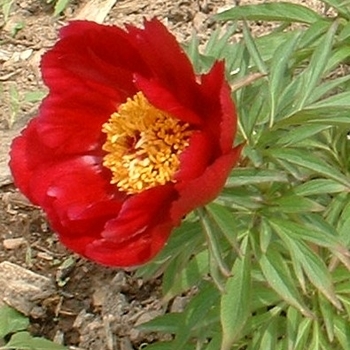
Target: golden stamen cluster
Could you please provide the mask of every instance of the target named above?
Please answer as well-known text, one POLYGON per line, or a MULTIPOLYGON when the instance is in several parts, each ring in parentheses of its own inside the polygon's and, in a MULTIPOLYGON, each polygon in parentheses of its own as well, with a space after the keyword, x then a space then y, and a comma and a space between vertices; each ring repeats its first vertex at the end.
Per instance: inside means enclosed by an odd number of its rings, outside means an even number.
POLYGON ((148 102, 142 92, 138 92, 133 98, 128 98, 126 102, 119 107, 117 112, 112 114, 108 122, 103 125, 102 131, 108 135, 103 148, 107 153, 104 158, 103 165, 111 170, 112 174, 111 183, 116 184, 119 189, 129 194, 138 193, 147 189, 173 181, 173 175, 179 168, 180 164, 179 155, 188 146, 191 133, 189 125, 156 108, 148 102))

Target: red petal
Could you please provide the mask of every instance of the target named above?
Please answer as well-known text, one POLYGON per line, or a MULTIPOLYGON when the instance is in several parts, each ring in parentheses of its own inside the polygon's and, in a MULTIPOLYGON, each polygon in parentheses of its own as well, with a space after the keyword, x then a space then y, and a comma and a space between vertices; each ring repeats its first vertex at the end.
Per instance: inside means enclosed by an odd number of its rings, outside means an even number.
POLYGON ((237 120, 237 116, 235 106, 232 100, 230 87, 225 83, 219 94, 220 98, 221 106, 223 115, 222 116, 222 120, 220 124, 220 130, 221 128, 220 137, 220 141, 221 149, 223 153, 227 153, 232 147, 234 137, 236 134, 237 120))
POLYGON ((194 102, 192 98, 198 90, 192 65, 187 56, 178 43, 175 38, 167 29, 163 24, 156 19, 144 22, 144 30, 130 26, 126 27, 137 45, 142 57, 152 72, 152 77, 162 86, 175 94, 183 104, 188 106, 194 102))
POLYGON ((9 165, 11 169, 15 184, 34 204, 38 204, 34 197, 33 193, 30 189, 33 175, 37 168, 46 163, 51 162, 54 152, 53 150, 47 148, 42 144, 40 136, 37 131, 37 118, 33 118, 22 132, 21 135, 14 139, 11 146, 10 157, 10 161, 9 165))
POLYGON ((193 133, 190 139, 189 146, 181 153, 180 158, 180 167, 179 171, 175 175, 175 180, 181 182, 188 181, 201 175, 206 169, 212 158, 212 140, 206 135, 202 132, 197 131, 193 133))
POLYGON ((202 114, 203 118, 206 122, 205 129, 212 134, 212 139, 219 140, 218 146, 219 146, 218 154, 224 154, 228 152, 232 149, 233 141, 236 131, 237 118, 234 104, 232 100, 230 88, 224 79, 225 72, 223 62, 216 62, 208 74, 202 76, 202 81, 201 90, 205 97, 203 102, 205 109, 202 114))
POLYGON ((236 147, 230 153, 219 158, 211 165, 206 170, 200 177, 188 182, 183 182, 175 184, 175 187, 178 191, 179 195, 179 199, 173 203, 171 210, 171 216, 175 225, 178 225, 183 217, 196 208, 204 205, 215 199, 223 187, 228 176, 232 168, 239 158, 241 147, 236 147))
POLYGON ((66 154, 73 153, 86 153, 95 150, 101 153, 101 147, 105 139, 105 135, 101 132, 102 124, 107 121, 110 116, 116 109, 116 104, 108 100, 107 101, 92 90, 88 95, 85 88, 81 89, 75 88, 75 92, 50 95, 43 103, 40 110, 40 115, 37 127, 41 140, 49 147, 54 149, 57 154, 61 153, 66 154))
POLYGON ((119 243, 104 239, 96 240, 87 245, 83 255, 92 260, 104 265, 111 266, 125 267, 136 266, 146 263, 151 259, 162 249, 168 238, 173 227, 172 223, 166 222, 150 228, 141 235, 130 241, 126 241, 125 243, 119 243))
POLYGON ((109 221, 101 235, 108 240, 118 243, 135 239, 135 237, 140 236, 149 230, 152 226, 157 225, 159 222, 170 221, 169 210, 171 203, 175 198, 176 193, 175 192, 172 184, 162 186, 158 186, 130 197, 126 199, 117 218, 109 221))
POLYGON ((142 58, 136 45, 132 37, 120 28, 113 26, 102 26, 92 22, 82 21, 71 22, 71 23, 61 31, 61 39, 48 53, 44 55, 42 63, 44 81, 50 88, 55 90, 67 87, 71 88, 75 85, 69 85, 75 80, 76 84, 90 85, 95 89, 104 91, 105 93, 117 91, 123 95, 123 99, 136 93, 133 83, 132 75, 136 72, 146 76, 150 74, 148 68, 142 58))
POLYGON ((182 103, 181 99, 179 99, 177 94, 173 96, 172 92, 158 84, 155 80, 144 79, 143 77, 136 75, 135 80, 137 86, 144 94, 150 103, 159 109, 167 112, 173 116, 185 122, 193 124, 198 124, 201 122, 201 118, 196 114, 194 110, 187 106, 182 103))

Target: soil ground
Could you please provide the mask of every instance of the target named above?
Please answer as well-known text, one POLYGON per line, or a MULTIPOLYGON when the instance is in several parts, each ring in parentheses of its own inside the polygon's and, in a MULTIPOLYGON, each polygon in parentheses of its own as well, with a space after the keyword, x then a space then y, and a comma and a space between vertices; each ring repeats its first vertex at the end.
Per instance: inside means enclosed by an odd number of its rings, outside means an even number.
MULTIPOLYGON (((121 25, 128 23, 141 24, 143 17, 158 16, 181 42, 187 42, 194 28, 204 44, 215 25, 210 16, 225 8, 266 1, 252 0, 136 0, 103 1, 111 6, 103 14, 92 11, 99 8, 99 2, 94 0, 72 1, 59 18, 54 18, 52 5, 43 0, 14 0, 7 19, 2 13, 0 17, 0 262, 10 262, 48 278, 51 291, 38 297, 25 311, 31 318, 31 332, 35 335, 42 336, 65 344, 73 349, 96 350, 126 350, 139 349, 158 338, 158 334, 143 334, 136 329, 137 325, 170 310, 179 311, 185 299, 181 296, 167 304, 162 303, 159 280, 143 281, 134 277, 133 273, 102 267, 71 254, 57 240, 39 208, 33 206, 14 188, 7 165, 10 142, 37 110, 40 99, 46 90, 41 81, 39 66, 41 54, 55 43, 58 29, 69 20, 91 16, 103 19, 105 23, 121 25)), ((323 11, 322 2, 315 0, 293 1, 323 11)), ((256 22, 252 31, 257 35, 270 29, 256 22)))

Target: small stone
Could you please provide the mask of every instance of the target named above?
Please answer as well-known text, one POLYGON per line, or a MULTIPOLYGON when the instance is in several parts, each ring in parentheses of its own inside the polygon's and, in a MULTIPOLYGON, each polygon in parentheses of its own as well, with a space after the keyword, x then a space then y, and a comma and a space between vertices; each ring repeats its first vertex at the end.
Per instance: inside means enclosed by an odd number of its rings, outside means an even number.
POLYGON ((182 312, 189 301, 189 297, 186 297, 179 296, 175 297, 172 303, 170 310, 171 313, 177 313, 182 312))
POLYGON ((85 309, 84 309, 80 311, 80 312, 77 316, 74 322, 72 327, 77 329, 84 328, 93 320, 94 316, 93 314, 87 313, 85 309))
POLYGON ((0 306, 5 303, 27 316, 31 315, 31 311, 35 310, 34 314, 37 314, 37 307, 41 302, 54 294, 56 290, 53 281, 49 278, 35 273, 18 265, 5 261, 0 264, 0 306))
POLYGON ((3 241, 3 245, 5 249, 9 250, 13 250, 17 249, 21 246, 25 244, 26 244, 26 240, 22 237, 18 237, 20 238, 14 238, 4 239, 3 241))
POLYGON ((53 339, 53 342, 59 344, 63 344, 64 342, 64 332, 63 334, 62 330, 57 330, 57 331, 53 339))

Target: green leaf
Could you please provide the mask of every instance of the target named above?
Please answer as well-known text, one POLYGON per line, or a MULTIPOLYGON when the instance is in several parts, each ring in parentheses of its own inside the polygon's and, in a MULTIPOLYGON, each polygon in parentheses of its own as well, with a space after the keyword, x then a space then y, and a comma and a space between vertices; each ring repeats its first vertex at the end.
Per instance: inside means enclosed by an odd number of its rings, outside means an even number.
POLYGON ((179 295, 199 283, 205 274, 208 273, 209 259, 207 249, 195 255, 179 272, 178 269, 178 265, 174 265, 174 269, 173 274, 168 267, 163 278, 163 286, 164 300, 169 300, 177 295, 179 295))
POLYGON ((68 5, 70 0, 57 0, 55 4, 54 11, 54 16, 58 16, 59 14, 65 10, 68 5))
POLYGON ((253 284, 251 288, 253 292, 251 294, 251 306, 252 312, 256 311, 261 308, 265 309, 266 307, 270 307, 271 305, 275 305, 281 302, 281 297, 272 289, 265 285, 261 283, 257 283, 253 282, 253 284))
POLYGON ((238 20, 242 19, 249 20, 273 21, 296 22, 308 23, 310 24, 323 18, 315 12, 308 8, 300 5, 284 2, 280 2, 278 3, 267 3, 255 5, 238 6, 225 11, 215 16, 215 19, 220 20, 238 20))
POLYGON ((306 345, 310 337, 310 333, 312 324, 312 319, 304 318, 300 323, 298 328, 297 335, 295 342, 294 347, 291 348, 294 350, 303 350, 308 349, 306 345))
POLYGON ((284 260, 280 254, 274 249, 270 248, 267 252, 260 257, 259 262, 261 269, 266 279, 267 283, 287 302, 291 305, 295 307, 303 314, 307 317, 314 317, 313 314, 307 307, 299 294, 295 284, 287 266, 284 260))
POLYGON ((294 348, 293 344, 295 343, 297 336, 298 332, 298 328, 300 324, 302 319, 302 315, 300 313, 296 308, 292 307, 288 307, 287 314, 287 335, 288 349, 292 349, 294 348))
POLYGON ((196 73, 201 73, 200 57, 199 48, 199 42, 198 35, 195 34, 197 33, 192 33, 192 35, 189 44, 186 49, 186 52, 190 59, 192 63, 196 70, 196 73))
POLYGON ((324 225, 322 229, 321 226, 316 226, 316 222, 312 221, 301 224, 296 223, 290 220, 269 217, 268 220, 269 223, 272 227, 279 235, 288 237, 295 240, 304 240, 317 245, 331 249, 337 249, 340 244, 338 237, 332 235, 332 231, 327 231, 328 227, 324 225))
POLYGON ((268 324, 268 325, 263 333, 260 341, 259 348, 260 350, 264 350, 268 349, 271 350, 275 350, 276 348, 277 341, 278 335, 278 329, 281 325, 281 318, 277 317, 273 317, 268 324))
POLYGON ((281 89, 287 78, 289 79, 288 65, 290 64, 291 56, 297 44, 300 37, 299 33, 295 31, 294 35, 280 45, 276 50, 272 58, 271 63, 271 67, 269 75, 269 86, 271 105, 270 121, 269 124, 271 128, 274 123, 275 116, 276 110, 276 106, 281 95, 281 89))
POLYGON ((275 227, 276 231, 288 247, 290 252, 294 257, 301 265, 305 273, 312 284, 335 306, 339 309, 341 309, 341 305, 335 294, 334 288, 331 276, 326 266, 321 258, 312 251, 304 242, 300 240, 292 239, 289 235, 285 234, 283 229, 279 229, 275 227))
POLYGON ((249 250, 249 246, 246 241, 242 259, 238 258, 236 260, 232 270, 232 277, 228 279, 225 287, 226 291, 221 298, 221 304, 220 308, 221 312, 221 321, 223 336, 221 347, 221 350, 229 350, 234 342, 241 336, 241 331, 245 325, 250 315, 250 297, 251 291, 250 262, 251 258, 249 250))
POLYGON ((224 249, 216 226, 215 228, 206 208, 202 209, 197 209, 197 210, 206 238, 208 246, 210 267, 209 265, 212 278, 220 290, 223 290, 222 279, 220 275, 220 271, 223 276, 227 277, 230 275, 230 271, 226 264, 223 257, 223 253, 224 249))
POLYGON ((305 150, 297 149, 292 149, 284 148, 278 149, 274 148, 266 151, 269 156, 273 158, 281 159, 288 162, 305 168, 313 171, 313 172, 334 180, 345 186, 350 190, 350 181, 348 177, 344 175, 337 169, 335 167, 328 164, 323 160, 315 155, 305 150))
POLYGON ((350 99, 349 101, 350 95, 350 91, 347 91, 333 95, 328 98, 322 100, 309 106, 308 108, 313 109, 317 108, 318 109, 329 108, 327 109, 336 108, 334 109, 344 108, 348 110, 350 107, 350 99))
POLYGON ((276 141, 276 145, 280 145, 284 147, 293 145, 298 143, 306 139, 310 138, 310 137, 330 128, 332 126, 326 125, 301 125, 301 126, 293 128, 283 135, 277 140, 276 141))
POLYGON ((276 182, 281 182, 285 183, 290 182, 286 173, 280 170, 259 169, 253 168, 235 168, 226 183, 225 187, 227 188, 236 187, 240 187, 246 185, 258 184, 276 182))
POLYGON ((339 89, 349 81, 350 77, 349 75, 345 75, 347 76, 342 76, 334 79, 332 80, 328 79, 326 80, 316 87, 310 96, 310 102, 315 103, 323 97, 326 99, 330 96, 328 95, 334 96, 334 93, 331 94, 332 90, 339 88, 338 89, 337 94, 339 94, 339 89))
POLYGON ((225 30, 224 34, 222 34, 222 29, 220 28, 216 29, 211 35, 205 47, 204 54, 216 58, 222 57, 222 54, 227 48, 228 43, 230 39, 237 29, 237 26, 238 25, 234 24, 230 26, 225 30))
POLYGON ((155 318, 145 323, 138 325, 136 329, 147 332, 158 332, 165 333, 176 334, 181 327, 183 323, 183 313, 167 313, 163 315, 155 318))
POLYGON ((25 330, 29 325, 29 319, 25 316, 14 309, 6 305, 5 305, 0 308, 0 338, 4 338, 6 335, 20 331, 25 330))
POLYGON ((349 321, 344 319, 337 315, 334 318, 335 333, 335 337, 337 338, 343 349, 343 350, 347 350, 350 349, 350 332, 349 321))
POLYGON ((265 221, 267 220, 262 220, 260 226, 260 244, 261 252, 265 254, 271 242, 272 238, 272 231, 271 226, 265 221))
POLYGON ((46 92, 42 91, 38 90, 40 91, 36 91, 28 92, 24 95, 24 101, 27 102, 37 102, 42 100, 47 94, 46 92))
POLYGON ((300 91, 301 95, 300 101, 296 102, 297 108, 300 109, 305 105, 306 105, 309 98, 313 91, 320 81, 323 75, 329 58, 331 53, 334 36, 339 22, 333 22, 333 23, 328 31, 316 48, 311 58, 308 66, 300 76, 303 80, 305 84, 304 85, 302 91, 300 91))
MULTIPOLYGON (((136 275, 137 277, 141 277, 145 279, 149 279, 163 272, 165 266, 172 264, 176 264, 176 259, 184 259, 184 255, 189 257, 198 252, 198 249, 202 250, 203 240, 201 227, 198 221, 193 222, 189 221, 184 221, 179 228, 176 228, 172 234, 166 245, 158 255, 149 263, 143 266, 137 270, 136 275), (181 255, 181 258, 178 256, 181 255)), ((183 268, 184 261, 180 267, 177 265, 176 273, 183 268)))
POLYGON ((243 36, 245 43, 250 55, 252 60, 255 64, 259 71, 263 74, 267 74, 268 69, 263 59, 260 54, 255 42, 250 32, 246 23, 244 23, 243 30, 243 36))
POLYGON ((65 346, 58 344, 46 339, 37 337, 33 337, 27 332, 20 332, 13 335, 10 340, 6 345, 7 346, 0 349, 11 349, 15 348, 17 350, 69 350, 65 346))
MULTIPOLYGON (((142 350, 168 350, 172 349, 173 345, 173 342, 156 342, 158 343, 149 344, 151 345, 142 346, 142 350)), ((183 350, 195 350, 195 345, 187 344, 185 344, 183 348, 183 350)))
POLYGON ((272 205, 266 209, 269 211, 273 212, 296 213, 324 211, 324 207, 316 202, 304 197, 296 195, 287 195, 276 199, 268 204, 272 205))
POLYGON ((211 203, 206 207, 208 212, 212 219, 218 226, 225 237, 231 245, 233 247, 239 252, 239 245, 237 239, 238 230, 237 223, 234 216, 232 212, 229 211, 226 207, 219 205, 215 203, 211 203))
POLYGON ((301 196, 305 196, 325 194, 329 194, 343 192, 348 189, 343 185, 338 183, 333 180, 327 179, 314 179, 316 180, 311 180, 304 183, 293 188, 294 193, 301 196))
POLYGON ((328 338, 330 342, 333 342, 334 338, 334 317, 335 313, 334 309, 327 299, 325 299, 320 293, 318 296, 318 300, 321 312, 325 326, 328 338))
MULTIPOLYGON (((203 322, 208 316, 210 320, 210 312, 214 306, 219 300, 220 295, 216 288, 211 284, 206 284, 205 287, 200 290, 199 293, 194 296, 189 303, 186 308, 183 316, 181 325, 176 335, 174 345, 174 350, 182 350, 184 346, 191 336, 193 331, 198 328, 198 324, 203 322)), ((209 335, 206 337, 210 337, 209 335)))

